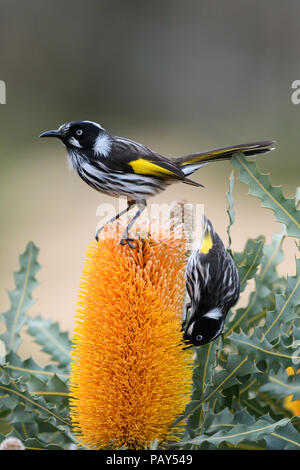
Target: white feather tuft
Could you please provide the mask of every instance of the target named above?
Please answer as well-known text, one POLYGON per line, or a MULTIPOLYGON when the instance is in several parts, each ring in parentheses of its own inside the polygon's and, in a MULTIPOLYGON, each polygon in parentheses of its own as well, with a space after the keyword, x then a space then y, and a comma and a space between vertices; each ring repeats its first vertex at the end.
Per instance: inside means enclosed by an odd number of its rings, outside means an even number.
POLYGON ((96 154, 101 156, 106 157, 109 155, 111 148, 111 142, 110 137, 104 134, 100 134, 97 138, 93 147, 94 151, 96 154))
POLYGON ((74 146, 78 148, 82 148, 82 147, 78 140, 73 137, 72 136, 69 140, 69 143, 74 146))
POLYGON ((219 308, 215 308, 211 310, 210 311, 203 315, 203 317, 212 319, 217 320, 221 319, 223 315, 221 310, 219 308))
POLYGON ((199 163, 195 163, 180 167, 183 172, 185 176, 188 176, 195 172, 195 171, 208 164, 209 163, 201 163, 197 162, 199 163))

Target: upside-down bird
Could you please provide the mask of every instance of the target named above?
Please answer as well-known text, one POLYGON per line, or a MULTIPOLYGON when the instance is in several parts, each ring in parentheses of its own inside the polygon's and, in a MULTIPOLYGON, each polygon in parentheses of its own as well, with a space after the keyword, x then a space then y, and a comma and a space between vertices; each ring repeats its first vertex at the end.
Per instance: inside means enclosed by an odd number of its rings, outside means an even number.
MULTIPOLYGON (((210 162, 230 159, 235 151, 241 151, 246 155, 250 156, 271 151, 274 141, 255 142, 190 154, 185 156, 170 158, 161 155, 141 144, 126 138, 113 136, 100 125, 90 121, 73 121, 61 125, 58 130, 53 130, 42 133, 39 137, 57 137, 65 144, 70 162, 79 175, 88 185, 100 192, 116 197, 122 196, 127 197, 128 207, 122 211, 106 223, 114 221, 134 206, 138 209, 136 213, 129 223, 120 242, 134 248, 133 239, 129 238, 129 231, 136 220, 141 214, 145 208, 147 199, 161 192, 170 184, 177 182, 181 182, 199 187, 204 186, 190 179, 189 176, 201 167, 210 162)), ((103 227, 96 232, 96 241, 100 231, 103 227)))
POLYGON ((214 229, 210 221, 204 215, 203 220, 203 230, 199 248, 192 253, 188 260, 186 270, 186 286, 190 301, 186 308, 190 310, 187 326, 183 321, 184 339, 193 345, 198 346, 205 344, 217 338, 222 332, 226 316, 230 308, 237 302, 240 292, 240 281, 238 272, 235 264, 229 252, 226 251, 222 241, 214 229))

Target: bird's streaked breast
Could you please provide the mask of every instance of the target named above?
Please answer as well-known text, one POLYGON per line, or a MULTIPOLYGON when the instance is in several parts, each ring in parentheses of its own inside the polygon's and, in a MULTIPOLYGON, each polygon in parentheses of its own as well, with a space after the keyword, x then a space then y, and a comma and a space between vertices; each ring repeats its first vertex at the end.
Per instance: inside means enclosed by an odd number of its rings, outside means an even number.
POLYGON ((143 199, 154 196, 164 189, 164 185, 154 177, 143 175, 139 175, 132 173, 128 173, 114 172, 99 159, 93 163, 92 161, 88 161, 82 154, 74 149, 68 151, 69 162, 83 180, 93 188, 101 192, 116 196, 126 196, 132 199, 143 199))

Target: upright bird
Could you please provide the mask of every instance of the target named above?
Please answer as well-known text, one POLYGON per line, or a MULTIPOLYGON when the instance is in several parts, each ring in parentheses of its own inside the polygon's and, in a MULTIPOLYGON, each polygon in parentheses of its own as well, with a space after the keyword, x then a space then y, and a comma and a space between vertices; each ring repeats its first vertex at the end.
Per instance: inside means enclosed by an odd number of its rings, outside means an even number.
POLYGON ((188 260, 186 270, 186 287, 191 301, 186 308, 191 310, 186 326, 186 321, 183 322, 184 336, 185 340, 194 345, 199 346, 207 343, 217 338, 222 332, 227 314, 229 310, 238 300, 240 291, 240 281, 237 269, 231 255, 226 251, 222 241, 214 229, 210 221, 204 215, 203 220, 203 230, 199 248, 192 253, 188 260))
MULTIPOLYGON (((180 182, 200 187, 202 185, 188 178, 192 173, 211 161, 218 161, 231 158, 233 153, 240 150, 246 155, 250 156, 270 151, 275 141, 266 141, 243 144, 201 152, 173 158, 168 158, 157 153, 145 146, 129 139, 112 135, 99 124, 89 121, 73 121, 61 125, 58 130, 53 130, 42 133, 39 137, 57 137, 66 145, 69 160, 81 178, 89 185, 98 191, 115 197, 122 196, 127 197, 128 207, 122 211, 106 223, 114 221, 134 206, 139 209, 129 223, 121 239, 120 244, 127 244, 132 248, 136 248, 129 236, 129 231, 136 220, 141 214, 145 208, 147 199, 161 192, 170 184, 180 182)), ((96 241, 100 231, 103 227, 96 232, 96 241)))

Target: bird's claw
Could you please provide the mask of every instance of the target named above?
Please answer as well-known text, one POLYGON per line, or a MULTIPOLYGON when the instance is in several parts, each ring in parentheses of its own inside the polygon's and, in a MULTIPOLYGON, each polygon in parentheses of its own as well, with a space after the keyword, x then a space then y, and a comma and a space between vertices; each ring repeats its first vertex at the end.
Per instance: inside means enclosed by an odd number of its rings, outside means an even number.
MULTIPOLYGON (((127 237, 123 237, 120 242, 120 245, 124 245, 123 246, 127 243, 129 247, 133 249, 137 249, 139 246, 138 240, 131 238, 127 237), (135 244, 131 243, 134 242, 135 242, 135 244)), ((140 240, 143 242, 145 240, 141 238, 140 240)))
POLYGON ((133 249, 137 249, 138 248, 138 244, 134 244, 131 242, 136 241, 135 239, 126 237, 127 238, 122 238, 120 242, 120 246, 121 245, 125 246, 124 245, 128 244, 129 247, 133 249))
POLYGON ((103 230, 105 226, 103 226, 98 229, 97 230, 95 235, 95 239, 98 243, 99 241, 99 233, 103 230))

